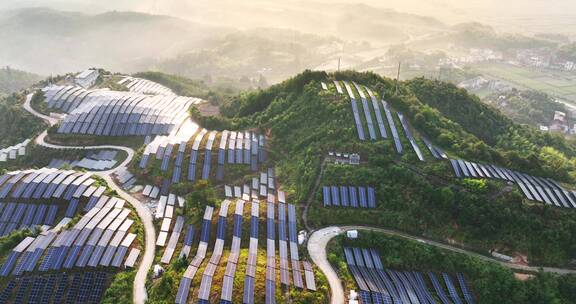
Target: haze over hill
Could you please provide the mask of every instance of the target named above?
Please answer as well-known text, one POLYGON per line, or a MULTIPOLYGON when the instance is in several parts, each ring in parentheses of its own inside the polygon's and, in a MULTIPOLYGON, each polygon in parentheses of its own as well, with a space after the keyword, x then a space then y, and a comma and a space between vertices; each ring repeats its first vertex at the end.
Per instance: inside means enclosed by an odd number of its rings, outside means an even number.
MULTIPOLYGON (((330 14, 335 2, 323 0, 309 1, 294 0, 288 1, 252 0, 248 1, 216 0, 104 0, 97 1, 61 0, 52 1, 30 0, 10 1, 3 2, 1 7, 12 8, 49 5, 59 9, 82 10, 93 12, 101 12, 111 10, 132 10, 146 13, 174 15, 197 21, 220 23, 228 23, 244 27, 256 23, 262 26, 263 22, 269 20, 267 26, 278 25, 283 22, 296 26, 300 24, 304 26, 312 25, 313 29, 322 25, 322 15, 330 14), (315 10, 314 14, 305 13, 310 10, 315 10), (292 14, 291 18, 278 18, 292 14), (245 18, 246 13, 250 13, 251 18, 245 18)), ((382 8, 394 9, 398 11, 433 17, 450 24, 473 21, 488 23, 503 31, 528 32, 534 33, 547 32, 562 32, 568 34, 573 33, 576 25, 573 21, 576 10, 576 2, 569 0, 533 0, 529 1, 517 0, 502 1, 488 0, 468 0, 464 1, 454 0, 366 0, 364 1, 340 1, 341 4, 363 3, 382 8)))

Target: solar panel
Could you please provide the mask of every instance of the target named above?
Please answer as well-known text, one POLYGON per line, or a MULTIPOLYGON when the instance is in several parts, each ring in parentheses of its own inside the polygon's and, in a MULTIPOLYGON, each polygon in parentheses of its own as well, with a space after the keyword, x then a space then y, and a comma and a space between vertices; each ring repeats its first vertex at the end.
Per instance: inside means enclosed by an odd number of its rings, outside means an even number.
POLYGON ((350 201, 351 206, 354 208, 358 207, 358 197, 356 187, 349 186, 351 187, 347 188, 349 189, 350 201))
POLYGON ((375 191, 373 187, 368 187, 368 207, 371 208, 375 208, 376 206, 376 198, 375 191))
POLYGON ((462 302, 451 279, 450 278, 447 273, 442 273, 442 276, 447 287, 449 294, 453 301, 457 304, 462 304, 462 302))
POLYGON ((457 273, 457 277, 459 284, 461 288, 462 293, 464 296, 465 301, 469 304, 475 304, 474 298, 473 297, 469 290, 468 286, 464 277, 462 273, 457 273))
POLYGON ((340 206, 339 190, 337 186, 331 186, 331 192, 332 204, 336 206, 340 206))
POLYGON ((364 187, 358 187, 358 189, 360 200, 360 207, 365 208, 367 207, 367 203, 366 188, 364 187))
POLYGON ((326 207, 331 205, 331 201, 330 188, 327 186, 323 186, 323 205, 326 207))

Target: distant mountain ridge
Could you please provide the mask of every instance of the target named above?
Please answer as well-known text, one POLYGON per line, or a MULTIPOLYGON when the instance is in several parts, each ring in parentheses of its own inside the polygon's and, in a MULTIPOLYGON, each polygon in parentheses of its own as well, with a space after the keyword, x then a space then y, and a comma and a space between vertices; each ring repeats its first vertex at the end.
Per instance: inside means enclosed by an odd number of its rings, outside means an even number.
POLYGON ((154 59, 175 54, 192 47, 197 47, 200 42, 214 34, 227 33, 227 29, 204 26, 173 17, 152 15, 130 12, 111 12, 94 15, 72 12, 59 11, 45 8, 31 8, 0 12, 0 38, 4 47, 0 48, 0 62, 8 62, 13 66, 43 74, 62 73, 81 70, 89 66, 101 66, 111 70, 122 71, 133 71, 146 69, 154 59))

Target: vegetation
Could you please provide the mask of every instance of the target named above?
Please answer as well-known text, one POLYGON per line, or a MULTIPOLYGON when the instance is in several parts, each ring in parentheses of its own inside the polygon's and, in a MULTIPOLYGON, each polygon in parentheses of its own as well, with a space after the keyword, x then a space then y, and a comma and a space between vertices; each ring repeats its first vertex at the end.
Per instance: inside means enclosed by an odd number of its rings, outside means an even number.
POLYGON ((115 274, 111 284, 109 288, 107 288, 103 297, 101 303, 106 304, 126 304, 133 303, 133 283, 136 272, 134 269, 130 271, 120 272, 115 274))
POLYGON ((134 74, 133 76, 147 79, 163 85, 169 88, 178 95, 196 97, 205 99, 215 104, 219 104, 223 102, 233 94, 237 92, 236 90, 230 88, 226 89, 221 88, 217 90, 214 90, 207 86, 203 81, 195 80, 183 77, 157 72, 150 71, 148 72, 142 72, 134 74))
POLYGON ((29 236, 33 236, 35 234, 29 229, 21 229, 19 230, 13 230, 10 234, 0 237, 0 257, 3 257, 24 239, 29 236))
POLYGON ((22 89, 29 87, 35 83, 40 80, 40 76, 30 73, 10 68, 11 67, 0 68, 0 96, 4 94, 11 94, 16 92, 22 89))
POLYGON ((500 93, 491 95, 486 97, 482 101, 498 109, 505 115, 515 122, 537 127, 540 125, 548 126, 552 120, 555 111, 559 111, 566 112, 566 107, 563 103, 556 102, 554 98, 544 93, 536 91, 522 91, 512 90, 504 94, 500 93))
POLYGON ((562 45, 558 50, 556 55, 560 58, 565 60, 572 61, 576 61, 576 43, 570 43, 568 44, 562 45))
POLYGON ((28 113, 22 108, 22 104, 24 97, 23 95, 15 93, 4 97, 0 97, 0 149, 17 144, 32 137, 45 128, 44 123, 39 119, 28 113))
POLYGON ((545 273, 539 273, 524 280, 517 280, 512 271, 495 263, 482 261, 477 258, 444 250, 426 245, 413 241, 372 232, 360 232, 360 237, 355 240, 346 239, 342 235, 331 242, 327 251, 329 260, 338 272, 347 288, 354 287, 355 283, 346 265, 343 252, 343 246, 351 246, 363 248, 374 248, 379 251, 384 268, 399 270, 412 270, 424 272, 428 271, 453 273, 460 272, 465 275, 475 297, 480 303, 573 303, 575 297, 576 283, 576 275, 570 275, 561 276, 545 273))
POLYGON ((572 182, 576 173, 572 167, 564 164, 569 164, 576 155, 576 149, 560 135, 540 132, 533 128, 528 128, 515 123, 496 110, 482 103, 476 96, 470 95, 464 90, 447 83, 419 78, 406 82, 408 89, 398 98, 390 98, 396 107, 410 116, 414 122, 415 127, 446 148, 453 151, 460 151, 460 156, 492 163, 498 163, 508 167, 539 176, 546 176, 568 182, 572 182))
POLYGON ((386 93, 387 99, 395 109, 404 113, 415 128, 452 154, 467 159, 498 163, 530 173, 570 180, 572 148, 563 138, 540 134, 533 130, 523 128, 453 85, 422 79, 399 83, 398 94, 389 94, 394 91, 394 82, 371 73, 342 72, 332 75, 308 71, 298 76, 265 90, 242 95, 222 107, 223 117, 199 118, 204 127, 242 129, 256 127, 270 133, 269 154, 276 167, 283 186, 292 201, 307 202, 310 194, 313 198, 307 221, 317 227, 332 224, 357 224, 360 217, 363 224, 393 228, 412 233, 426 235, 444 241, 456 242, 484 252, 495 248, 511 254, 527 254, 531 262, 547 265, 564 265, 574 258, 576 217, 568 211, 525 202, 518 190, 498 182, 455 180, 450 172, 449 164, 430 161, 423 163, 416 162, 414 154, 409 152, 398 159, 389 141, 373 143, 358 142, 348 99, 331 91, 321 91, 318 81, 331 77, 353 80, 371 87, 375 92, 386 93), (322 208, 320 193, 311 193, 319 174, 323 156, 329 151, 358 152, 367 165, 357 167, 327 166, 321 184, 374 185, 379 196, 378 210, 363 210, 322 208), (528 231, 543 231, 537 234, 525 233, 528 231))
POLYGON ((56 158, 60 159, 77 160, 87 155, 90 152, 86 150, 59 150, 42 147, 31 143, 27 148, 26 155, 17 157, 18 158, 4 163, 0 163, 0 172, 5 171, 12 171, 24 168, 40 168, 48 165, 52 159, 56 158))

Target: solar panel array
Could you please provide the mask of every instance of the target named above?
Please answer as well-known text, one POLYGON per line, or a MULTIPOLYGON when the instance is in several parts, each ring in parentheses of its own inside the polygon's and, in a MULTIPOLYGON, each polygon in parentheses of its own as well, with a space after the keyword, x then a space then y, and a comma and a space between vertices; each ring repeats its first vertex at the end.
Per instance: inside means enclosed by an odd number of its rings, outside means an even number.
POLYGON ((105 170, 113 168, 117 162, 115 159, 118 151, 110 150, 101 150, 97 153, 93 152, 89 154, 85 157, 80 160, 76 160, 72 161, 59 159, 52 159, 52 160, 47 167, 50 168, 54 168, 58 169, 67 166, 71 168, 82 168, 94 171, 95 170, 105 170))
POLYGON ((75 267, 86 267, 107 266, 120 267, 126 252, 137 235, 127 232, 133 221, 128 218, 130 210, 124 207, 124 201, 116 198, 112 198, 102 195, 97 202, 71 229, 61 230, 62 224, 43 232, 32 240, 27 238, 14 248, 10 254, 10 258, 5 261, 0 270, 0 276, 17 275, 36 270, 41 271, 68 269, 75 267))
POLYGON ((444 151, 441 149, 433 145, 427 138, 423 137, 421 137, 422 141, 423 141, 427 148, 433 156, 435 158, 440 160, 444 159, 448 159, 448 158, 444 151))
POLYGON ((104 90, 85 90, 81 88, 68 86, 51 86, 44 89, 48 109, 56 109, 68 113, 64 118, 58 129, 58 133, 71 134, 84 134, 106 136, 151 135, 159 135, 168 134, 188 117, 187 110, 191 105, 201 103, 200 99, 195 98, 158 95, 152 96, 139 93, 104 90))
MULTIPOLYGON (((379 102, 374 92, 367 87, 353 83, 357 93, 360 97, 369 135, 371 140, 386 139, 388 138, 386 127, 386 120, 391 133, 395 148, 398 154, 404 153, 402 145, 392 112, 387 102, 383 100, 379 102), (376 118, 376 123, 374 123, 372 112, 376 118), (370 103, 365 93, 366 91, 370 99, 370 103), (382 114, 382 109, 384 112, 384 117, 382 114)), ((342 81, 346 90, 347 94, 351 100, 353 115, 359 139, 363 141, 366 140, 364 129, 355 95, 351 85, 346 81, 342 81)), ((401 113, 397 113, 403 128, 404 132, 415 152, 420 160, 424 159, 423 155, 420 150, 413 135, 412 135, 408 125, 401 113)), ((434 147, 431 151, 435 158, 440 158, 437 156, 445 155, 442 151, 437 151, 434 147)), ((343 95, 343 91, 339 81, 334 81, 338 93, 343 95)))
POLYGON ((17 158, 18 156, 22 156, 26 155, 26 149, 31 140, 27 139, 22 142, 12 146, 2 149, 0 149, 0 162, 5 162, 9 160, 13 160, 17 158))
POLYGON ((184 225, 184 217, 180 216, 176 217, 176 221, 172 230, 172 233, 168 242, 168 244, 165 250, 161 259, 161 263, 168 264, 169 264, 174 253, 182 230, 184 225))
POLYGON ((192 281, 194 279, 195 275, 206 256, 210 235, 212 216, 215 209, 211 206, 207 206, 204 214, 201 228, 200 241, 196 255, 192 260, 190 264, 187 268, 179 284, 175 302, 182 304, 187 303, 187 301, 192 281))
POLYGON ((44 275, 37 275, 13 279, 9 281, 0 293, 0 303, 96 303, 100 303, 104 294, 106 281, 110 280, 110 275, 104 272, 83 272, 85 273, 68 274, 64 273, 44 275))
POLYGON ((398 129, 396 129, 396 122, 395 124, 394 119, 392 116, 392 112, 390 109, 390 107, 386 101, 382 100, 381 99, 382 105, 384 109, 384 115, 386 115, 386 121, 388 121, 388 126, 390 129, 391 134, 392 132, 392 138, 394 141, 394 147, 396 148, 396 152, 398 152, 398 154, 403 154, 401 153, 405 150, 402 148, 402 142, 400 141, 400 137, 398 134, 398 129))
POLYGON ((442 273, 444 284, 439 281, 434 273, 430 272, 427 274, 431 284, 428 283, 424 274, 417 271, 397 271, 388 269, 384 269, 379 255, 375 249, 367 249, 344 247, 344 253, 348 267, 358 286, 361 303, 436 303, 436 297, 441 300, 443 304, 450 304, 446 291, 448 291, 449 298, 455 303, 462 303, 461 293, 469 304, 474 304, 474 298, 470 291, 462 274, 457 275, 460 287, 460 293, 450 277, 447 273, 442 273), (427 286, 434 286, 434 291, 430 290, 427 286))
POLYGON ((113 174, 115 175, 118 181, 124 189, 131 189, 134 185, 135 184, 137 179, 136 178, 126 167, 120 167, 115 170, 113 174))
POLYGON ((275 232, 275 207, 274 202, 267 201, 267 217, 266 221, 267 231, 267 255, 266 270, 265 293, 265 302, 268 304, 276 303, 275 297, 276 291, 276 250, 275 243, 276 239, 275 232))
POLYGON ((557 182, 549 178, 536 177, 516 171, 493 165, 487 165, 461 160, 449 159, 455 174, 457 178, 484 178, 501 180, 516 183, 527 199, 540 202, 557 207, 570 208, 576 208, 576 192, 566 190, 557 182))
POLYGON ((179 258, 185 257, 188 258, 190 254, 191 249, 194 238, 195 233, 195 229, 193 225, 189 224, 187 227, 186 232, 180 254, 179 253, 179 258))
POLYGON ((397 113, 399 119, 401 123, 405 135, 409 141, 413 149, 417 156, 420 161, 424 161, 424 157, 413 136, 406 121, 402 113, 397 113))
MULTIPOLYGON (((234 186, 225 186, 226 197, 220 209, 220 214, 218 218, 216 242, 210 259, 205 265, 204 271, 198 287, 198 303, 209 303, 215 273, 220 265, 226 234, 226 216, 229 205, 235 202, 235 208, 230 249, 224 272, 220 296, 220 303, 234 303, 234 288, 242 288, 243 294, 243 303, 255 303, 254 294, 256 282, 256 272, 258 265, 258 253, 260 209, 258 188, 263 185, 266 189, 266 235, 266 268, 265 287, 267 303, 275 303, 276 293, 276 223, 278 225, 280 256, 280 270, 282 274, 282 284, 290 286, 290 269, 292 269, 292 279, 296 288, 304 288, 303 273, 306 280, 306 287, 310 290, 316 290, 314 274, 310 264, 305 262, 303 270, 298 253, 296 219, 296 210, 294 205, 287 204, 284 192, 275 190, 275 171, 271 168, 260 174, 260 178, 253 178, 252 185, 234 186), (242 237, 243 214, 249 203, 250 215, 248 254, 244 276, 244 286, 233 286, 237 268, 241 261, 240 256, 242 237), (276 210, 278 210, 278 221, 276 221, 276 210)), ((208 246, 210 223, 214 209, 210 207, 209 215, 205 212, 197 257, 193 258, 180 283, 175 303, 183 303, 188 300, 193 278, 203 262, 208 246)), ((194 228, 189 226, 181 255, 188 255, 192 242, 194 228)), ((234 149, 235 159, 238 153, 234 149)))
POLYGON ((353 92, 352 89, 348 83, 348 82, 344 81, 344 84, 347 92, 351 100, 351 104, 354 118, 358 135, 358 138, 362 141, 366 139, 364 131, 360 117, 358 106, 353 92))
POLYGON ((365 95, 362 89, 359 85, 354 82, 353 83, 356 89, 359 94, 361 99, 365 117, 365 119, 367 123, 369 134, 371 140, 376 140, 376 133, 374 127, 374 126, 370 112, 370 109, 365 95))
POLYGON ((158 83, 145 79, 134 77, 126 76, 121 79, 117 84, 125 85, 131 92, 135 92, 152 95, 158 95, 175 96, 176 94, 170 89, 158 83))
POLYGON ((251 204, 250 231, 248 258, 246 266, 246 271, 243 292, 243 303, 250 304, 254 304, 254 293, 256 276, 257 260, 258 243, 259 213, 259 200, 253 200, 251 204))
POLYGON ((370 186, 336 186, 323 186, 322 196, 323 194, 323 206, 326 207, 330 206, 358 208, 376 208, 376 196, 374 188, 370 186))
MULTIPOLYGON (((175 206, 177 199, 174 194, 167 195, 161 195, 155 210, 155 219, 162 220, 162 224, 157 238, 156 245, 162 247, 166 246, 166 241, 171 228, 172 220, 174 216, 175 206)), ((184 219, 179 217, 174 227, 174 231, 178 230, 176 235, 173 234, 174 237, 178 237, 183 227, 184 223, 184 219)), ((175 244, 171 244, 174 246, 171 250, 170 256, 167 256, 168 262, 171 258, 174 248, 175 250, 175 244)), ((167 251, 170 251, 168 248, 167 251)))
POLYGON ((217 224, 217 228, 216 239, 214 249, 210 259, 203 273, 198 295, 198 303, 209 303, 210 292, 214 275, 222 257, 225 240, 228 209, 231 202, 228 200, 224 200, 221 204, 217 224))
POLYGON ((234 284, 234 279, 239 259, 242 233, 242 225, 245 201, 237 200, 235 210, 233 222, 234 221, 232 242, 224 276, 222 285, 221 298, 220 304, 231 304, 232 300, 234 284))
POLYGON ((139 169, 146 169, 153 154, 157 160, 161 161, 160 170, 165 172, 170 170, 171 162, 174 162, 171 180, 168 180, 168 185, 181 182, 182 171, 187 171, 187 181, 194 181, 198 179, 209 179, 213 171, 217 180, 223 180, 227 151, 228 151, 228 164, 242 164, 249 165, 255 172, 258 168, 258 164, 266 160, 264 151, 265 137, 251 132, 245 132, 225 131, 221 132, 199 129, 198 125, 190 120, 186 120, 180 127, 167 136, 158 136, 146 146, 139 163, 139 169), (218 147, 217 158, 213 156, 215 147, 218 147), (189 161, 185 164, 185 155, 189 155, 189 161), (214 162, 217 170, 213 170, 213 162, 214 162), (192 145, 186 144, 192 140, 192 145), (243 135, 238 137, 239 133, 243 135), (173 161, 174 153, 176 154, 173 161))
POLYGON ((46 225, 50 226, 54 225, 58 214, 63 213, 66 218, 73 218, 77 212, 81 200, 85 201, 95 195, 98 188, 92 185, 94 181, 89 173, 84 173, 67 170, 59 170, 51 168, 41 168, 43 169, 10 172, 0 176, 0 236, 8 235, 13 231, 27 227, 40 226, 46 225))

